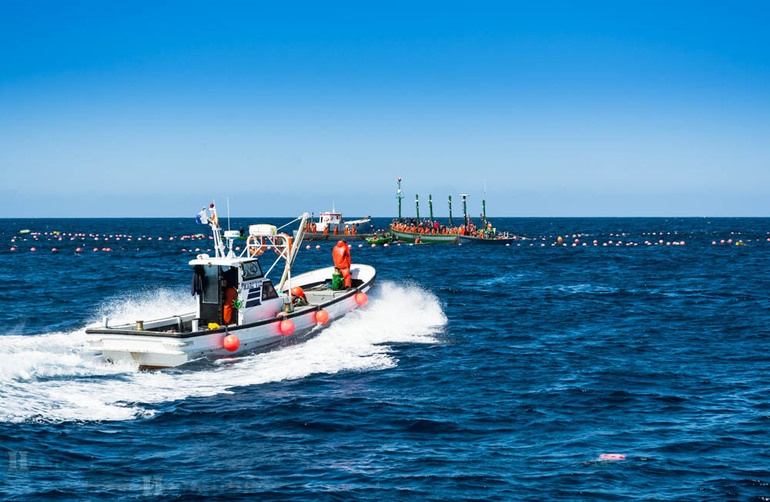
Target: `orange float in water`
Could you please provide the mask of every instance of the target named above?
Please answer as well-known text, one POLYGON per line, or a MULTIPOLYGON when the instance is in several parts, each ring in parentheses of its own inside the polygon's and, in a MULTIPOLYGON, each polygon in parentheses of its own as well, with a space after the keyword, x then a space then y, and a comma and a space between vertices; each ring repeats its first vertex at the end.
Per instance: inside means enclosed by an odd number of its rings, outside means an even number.
POLYGON ((368 297, 366 293, 360 292, 355 295, 355 300, 358 306, 363 306, 367 304, 368 302, 368 297))
POLYGON ((615 461, 622 460, 626 460, 626 455, 622 454, 602 454, 597 458, 600 460, 610 460, 615 461))
POLYGON ((560 235, 557 239, 558 244, 559 243, 562 243, 563 241, 563 239, 560 235))
POLYGON ((293 321, 288 319, 284 319, 279 325, 279 329, 282 334, 286 336, 290 335, 294 332, 295 328, 293 321))
POLYGON ((326 324, 329 320, 329 316, 328 312, 322 309, 317 311, 315 315, 315 319, 316 323, 321 324, 326 324))
POLYGON ((240 344, 240 340, 236 335, 230 334, 224 338, 223 345, 226 350, 232 352, 238 349, 240 344))

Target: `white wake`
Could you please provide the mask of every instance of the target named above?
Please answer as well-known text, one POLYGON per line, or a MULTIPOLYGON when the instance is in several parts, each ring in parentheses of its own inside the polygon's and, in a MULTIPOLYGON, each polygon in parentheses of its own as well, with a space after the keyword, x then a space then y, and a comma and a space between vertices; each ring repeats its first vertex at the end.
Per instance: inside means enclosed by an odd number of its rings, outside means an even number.
MULTIPOLYGON (((106 363, 86 352, 84 329, 75 332, 25 336, 0 336, 0 422, 44 421, 49 422, 78 421, 127 420, 153 415, 154 411, 149 405, 232 392, 231 388, 302 378, 314 374, 332 374, 344 371, 371 371, 395 366, 397 362, 389 343, 435 343, 447 320, 437 297, 418 286, 408 286, 385 282, 373 291, 368 305, 347 315, 305 342, 275 351, 229 359, 205 367, 166 371, 139 372, 132 366, 106 363)), ((182 292, 158 291, 105 306, 98 314, 108 316, 114 322, 158 318, 170 314, 194 310, 189 295, 182 292)))

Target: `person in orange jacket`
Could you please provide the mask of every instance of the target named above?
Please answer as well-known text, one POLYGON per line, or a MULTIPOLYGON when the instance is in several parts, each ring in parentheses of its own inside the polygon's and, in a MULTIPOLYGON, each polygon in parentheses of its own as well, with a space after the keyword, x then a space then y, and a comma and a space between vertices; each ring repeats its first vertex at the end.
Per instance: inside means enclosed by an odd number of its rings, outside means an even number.
POLYGON ((234 303, 238 296, 237 290, 238 282, 238 272, 236 268, 231 267, 223 273, 223 281, 225 289, 225 298, 223 308, 223 323, 229 325, 237 320, 237 314, 235 311, 234 303))
POLYGON ((344 279, 344 285, 346 289, 352 287, 352 279, 350 273, 351 259, 349 249, 344 240, 340 240, 333 249, 333 259, 335 267, 335 273, 337 272, 342 274, 344 279))

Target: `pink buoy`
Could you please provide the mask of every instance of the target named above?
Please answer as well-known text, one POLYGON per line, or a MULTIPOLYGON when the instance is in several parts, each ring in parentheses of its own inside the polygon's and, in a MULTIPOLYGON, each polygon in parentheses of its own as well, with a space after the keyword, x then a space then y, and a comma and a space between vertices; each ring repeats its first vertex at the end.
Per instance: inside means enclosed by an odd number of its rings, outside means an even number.
POLYGON ((282 334, 286 336, 290 335, 294 332, 295 328, 294 323, 289 319, 285 319, 280 322, 279 329, 282 334))
POLYGON ((319 309, 315 314, 315 319, 316 323, 321 324, 326 324, 329 320, 329 316, 328 312, 322 309, 319 309))
POLYGON ((37 250, 36 249, 35 247, 31 247, 30 250, 31 251, 33 252, 37 250))
POLYGON ((238 349, 240 344, 240 340, 236 335, 230 334, 224 338, 223 343, 224 348, 229 351, 232 352, 238 349))
POLYGON ((602 454, 597 458, 600 460, 612 460, 610 461, 626 460, 626 455, 622 454, 602 454))
POLYGON ((316 245, 315 248, 315 249, 319 249, 322 247, 320 245, 316 245))
POLYGON ((360 292, 355 295, 355 301, 358 306, 363 306, 367 304, 368 302, 368 297, 366 293, 360 292))

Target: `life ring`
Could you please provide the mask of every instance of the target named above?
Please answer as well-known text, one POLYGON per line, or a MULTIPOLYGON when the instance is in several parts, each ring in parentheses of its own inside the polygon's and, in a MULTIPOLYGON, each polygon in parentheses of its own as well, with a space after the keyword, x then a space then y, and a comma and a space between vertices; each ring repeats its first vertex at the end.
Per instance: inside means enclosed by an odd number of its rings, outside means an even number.
MULTIPOLYGON (((287 255, 291 250, 292 242, 292 238, 288 234, 284 233, 280 233, 275 237, 280 237, 284 242, 287 255)), ((283 246, 274 245, 274 250, 278 255, 282 255, 282 251, 285 247, 283 246)))
POLYGON ((258 256, 263 253, 265 248, 263 238, 254 236, 249 236, 247 240, 247 246, 250 255, 254 256, 258 256))

